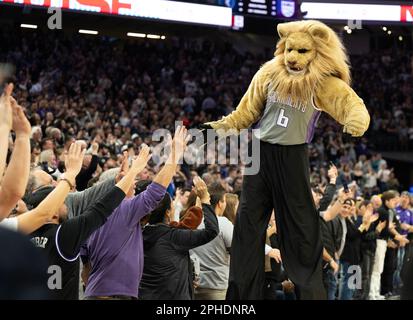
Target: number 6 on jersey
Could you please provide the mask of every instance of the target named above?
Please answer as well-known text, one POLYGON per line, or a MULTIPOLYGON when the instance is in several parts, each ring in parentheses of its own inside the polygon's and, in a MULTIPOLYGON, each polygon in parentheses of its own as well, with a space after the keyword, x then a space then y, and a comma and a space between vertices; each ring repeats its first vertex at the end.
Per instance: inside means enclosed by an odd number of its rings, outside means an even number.
POLYGON ((284 115, 285 111, 286 110, 281 108, 279 112, 278 117, 276 124, 285 128, 288 126, 289 118, 285 116, 284 115))

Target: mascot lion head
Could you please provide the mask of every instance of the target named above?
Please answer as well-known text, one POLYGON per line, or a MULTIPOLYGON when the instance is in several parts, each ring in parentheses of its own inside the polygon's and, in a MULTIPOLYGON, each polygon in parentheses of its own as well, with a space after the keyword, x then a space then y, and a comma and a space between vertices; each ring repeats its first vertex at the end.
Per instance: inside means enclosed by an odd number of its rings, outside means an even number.
POLYGON ((335 76, 350 84, 350 73, 347 54, 345 48, 337 35, 333 30, 323 23, 313 20, 305 20, 279 24, 277 28, 280 39, 277 45, 274 58, 263 66, 265 72, 268 73, 269 89, 277 93, 280 98, 288 100, 290 98, 295 103, 307 103, 312 99, 314 92, 317 87, 326 77, 335 76))

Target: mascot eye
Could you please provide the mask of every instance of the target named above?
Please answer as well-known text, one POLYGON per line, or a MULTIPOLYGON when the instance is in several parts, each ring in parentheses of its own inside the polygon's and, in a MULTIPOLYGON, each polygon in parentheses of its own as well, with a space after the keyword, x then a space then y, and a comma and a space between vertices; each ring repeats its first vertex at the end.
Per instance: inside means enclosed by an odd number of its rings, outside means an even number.
POLYGON ((300 49, 297 51, 301 54, 307 53, 309 50, 305 49, 300 49))
POLYGON ((288 52, 290 52, 294 49, 288 48, 290 49, 287 49, 288 52))

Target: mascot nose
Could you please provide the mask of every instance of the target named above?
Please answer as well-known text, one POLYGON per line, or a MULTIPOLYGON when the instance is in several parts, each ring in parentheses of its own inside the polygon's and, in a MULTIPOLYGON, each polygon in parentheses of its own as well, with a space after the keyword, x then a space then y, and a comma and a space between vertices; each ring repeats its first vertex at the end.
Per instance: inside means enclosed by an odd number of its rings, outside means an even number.
POLYGON ((289 66, 295 66, 297 63, 297 61, 288 61, 289 66))

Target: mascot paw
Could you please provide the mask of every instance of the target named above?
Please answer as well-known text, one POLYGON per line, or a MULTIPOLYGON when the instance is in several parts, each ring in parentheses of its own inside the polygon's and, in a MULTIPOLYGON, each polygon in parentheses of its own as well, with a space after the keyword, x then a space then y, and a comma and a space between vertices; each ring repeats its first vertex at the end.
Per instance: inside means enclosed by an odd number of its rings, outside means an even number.
POLYGON ((359 137, 363 136, 364 132, 364 131, 359 128, 356 128, 352 126, 345 126, 343 131, 345 135, 346 134, 351 135, 353 137, 359 137))

